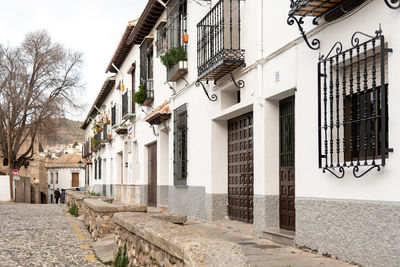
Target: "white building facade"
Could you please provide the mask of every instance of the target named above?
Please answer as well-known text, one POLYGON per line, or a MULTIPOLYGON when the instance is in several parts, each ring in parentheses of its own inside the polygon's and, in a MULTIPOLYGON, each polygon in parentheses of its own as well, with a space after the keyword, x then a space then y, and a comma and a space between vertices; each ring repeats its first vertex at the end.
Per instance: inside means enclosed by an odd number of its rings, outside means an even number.
POLYGON ((400 23, 399 1, 362 0, 358 1, 245 1, 231 0, 209 1, 162 1, 150 0, 140 18, 128 26, 107 70, 116 75, 106 81, 84 124, 88 139, 93 136, 92 128, 97 118, 106 115, 110 121, 100 134, 111 138, 98 138, 95 150, 87 145, 84 154, 87 163, 86 174, 90 187, 121 201, 146 203, 169 211, 186 213, 189 217, 203 221, 214 221, 225 217, 253 224, 255 235, 272 238, 282 232, 298 246, 308 248, 365 266, 400 266, 400 228, 396 225, 400 215, 400 198, 396 167, 400 162, 396 152, 399 132, 396 109, 399 62, 400 37, 396 26, 400 23), (145 98, 141 105, 133 104, 133 94, 144 86, 145 98), (168 55, 162 59, 170 67, 167 71, 159 55, 168 55))

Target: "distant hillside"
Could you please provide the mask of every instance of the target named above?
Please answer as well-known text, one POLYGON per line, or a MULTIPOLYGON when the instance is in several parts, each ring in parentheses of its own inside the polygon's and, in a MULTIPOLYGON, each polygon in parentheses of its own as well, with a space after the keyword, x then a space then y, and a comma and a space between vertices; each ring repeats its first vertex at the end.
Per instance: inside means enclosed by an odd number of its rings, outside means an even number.
POLYGON ((73 121, 65 118, 61 118, 56 120, 55 134, 54 137, 49 140, 48 141, 48 145, 66 144, 70 144, 76 142, 81 143, 79 142, 84 142, 84 137, 85 131, 80 128, 82 124, 82 122, 78 121, 73 121))

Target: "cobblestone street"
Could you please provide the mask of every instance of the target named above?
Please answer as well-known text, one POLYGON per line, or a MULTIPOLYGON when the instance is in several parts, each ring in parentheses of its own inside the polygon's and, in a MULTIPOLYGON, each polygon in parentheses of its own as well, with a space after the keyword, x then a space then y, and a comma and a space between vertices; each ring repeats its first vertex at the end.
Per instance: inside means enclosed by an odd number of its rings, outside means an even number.
POLYGON ((62 206, 49 204, 50 205, 18 204, 0 203, 0 266, 14 267, 17 266, 104 266, 96 260, 90 247, 91 241, 86 231, 82 229, 83 225, 79 222, 66 214, 62 206))

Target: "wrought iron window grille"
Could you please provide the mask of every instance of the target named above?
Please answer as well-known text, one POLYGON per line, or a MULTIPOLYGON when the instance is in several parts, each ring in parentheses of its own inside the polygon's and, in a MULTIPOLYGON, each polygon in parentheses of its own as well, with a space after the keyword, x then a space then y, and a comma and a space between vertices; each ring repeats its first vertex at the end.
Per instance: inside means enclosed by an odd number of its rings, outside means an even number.
POLYGON ((319 60, 318 67, 318 111, 319 167, 338 178, 343 178, 345 174, 345 167, 352 168, 353 176, 359 178, 374 169, 380 171, 385 164, 388 153, 394 150, 389 148, 388 135, 388 104, 387 100, 389 87, 386 81, 387 63, 387 54, 393 50, 385 47, 385 40, 380 29, 373 36, 360 32, 355 32, 352 36, 350 49, 344 50, 341 42, 336 42, 326 56, 322 55, 319 60), (361 43, 360 38, 368 39, 361 43))
MULTIPOLYGON (((239 88, 243 88, 245 84, 241 79, 237 83, 232 72, 237 68, 245 66, 245 50, 241 48, 241 19, 240 4, 241 0, 219 0, 206 15, 197 25, 197 44, 198 80, 214 80, 214 84, 225 75, 229 74, 235 86, 239 88)), ((206 93, 207 97, 211 100, 208 94, 206 93)))
POLYGON ((174 186, 187 186, 187 104, 185 104, 174 110, 174 128, 173 132, 174 136, 174 146, 173 150, 174 156, 174 186))
POLYGON ((399 9, 400 7, 400 0, 384 0, 387 6, 392 9, 399 9))

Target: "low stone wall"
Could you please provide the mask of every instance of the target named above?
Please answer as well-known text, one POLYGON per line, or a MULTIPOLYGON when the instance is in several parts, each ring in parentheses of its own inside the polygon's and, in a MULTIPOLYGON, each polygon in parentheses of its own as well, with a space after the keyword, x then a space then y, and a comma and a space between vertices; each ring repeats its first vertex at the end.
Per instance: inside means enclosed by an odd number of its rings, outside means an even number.
POLYGON ((85 212, 85 208, 86 208, 83 204, 83 200, 88 198, 89 199, 100 199, 108 202, 112 202, 113 200, 114 199, 102 196, 96 196, 90 195, 85 191, 66 190, 66 194, 65 199, 65 203, 69 203, 71 205, 76 204, 78 207, 78 214, 82 216, 85 212))
POLYGON ((248 266, 246 259, 242 252, 240 247, 236 244, 217 239, 213 239, 206 237, 200 233, 184 226, 181 226, 157 219, 145 214, 124 212, 114 214, 114 220, 116 232, 116 240, 117 244, 115 254, 117 255, 119 249, 123 250, 126 245, 129 266, 189 266, 248 266))
POLYGON ((130 205, 118 204, 106 202, 100 199, 87 198, 83 200, 84 214, 84 222, 93 238, 96 239, 103 237, 107 234, 114 232, 115 227, 113 221, 113 217, 114 213, 119 212, 147 212, 147 205, 130 205))

